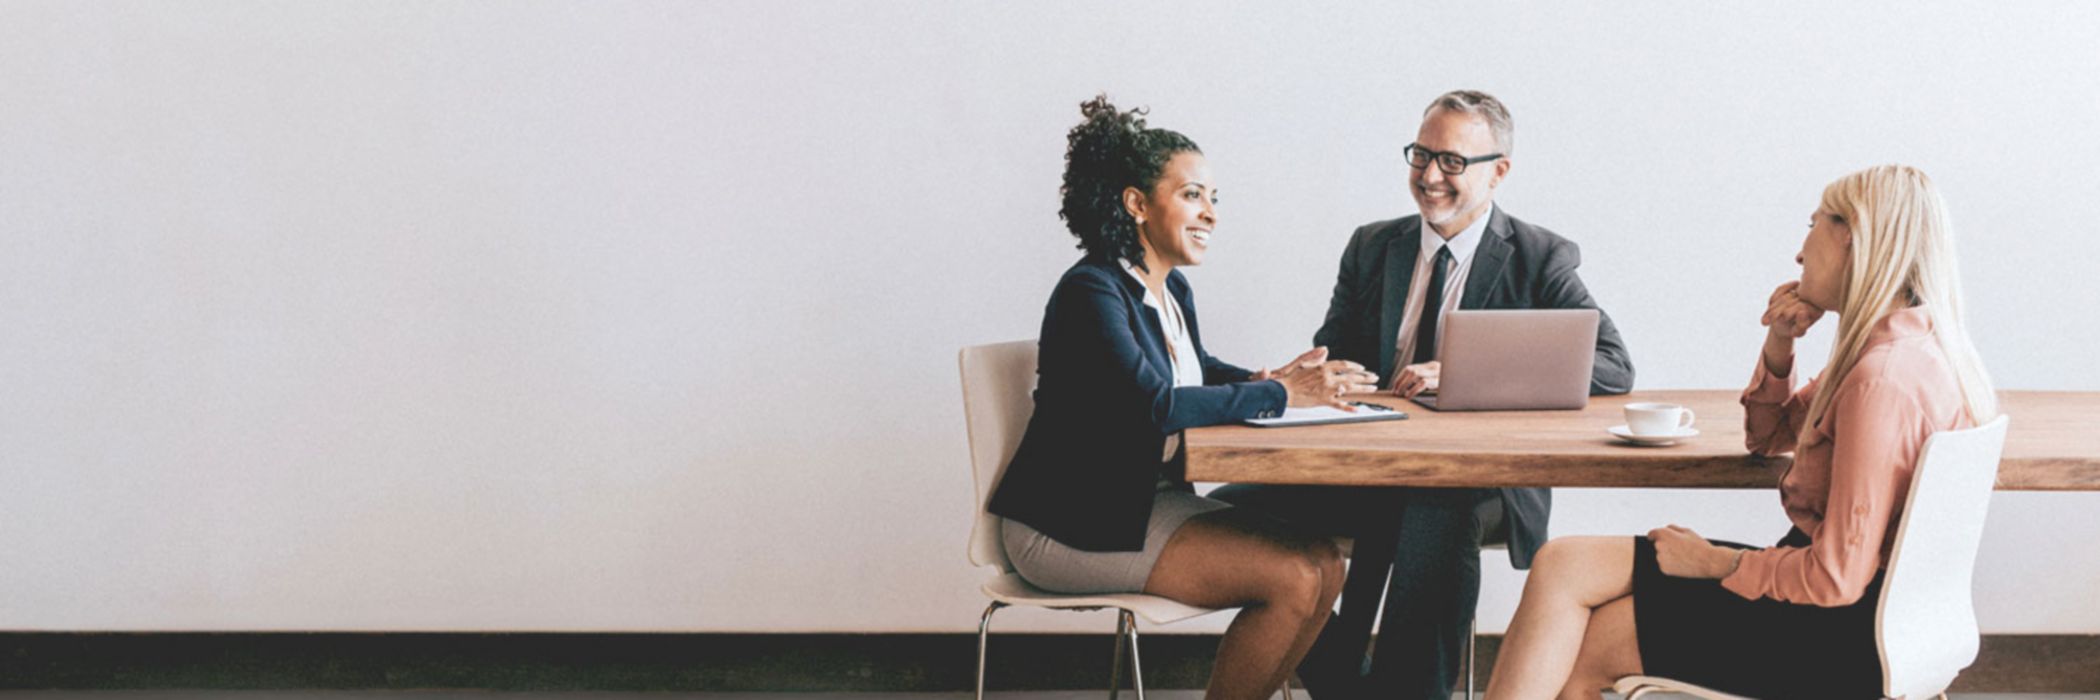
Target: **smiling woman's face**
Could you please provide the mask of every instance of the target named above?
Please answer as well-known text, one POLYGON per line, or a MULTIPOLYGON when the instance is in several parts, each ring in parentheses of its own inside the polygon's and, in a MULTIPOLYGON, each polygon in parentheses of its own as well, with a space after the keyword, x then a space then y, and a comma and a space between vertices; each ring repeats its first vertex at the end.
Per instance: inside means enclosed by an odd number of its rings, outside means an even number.
POLYGON ((1167 163, 1150 193, 1144 193, 1133 214, 1143 219, 1138 232, 1148 256, 1147 266, 1162 264, 1172 267, 1200 265, 1217 221, 1215 208, 1217 196, 1206 158, 1199 152, 1181 151, 1167 163))

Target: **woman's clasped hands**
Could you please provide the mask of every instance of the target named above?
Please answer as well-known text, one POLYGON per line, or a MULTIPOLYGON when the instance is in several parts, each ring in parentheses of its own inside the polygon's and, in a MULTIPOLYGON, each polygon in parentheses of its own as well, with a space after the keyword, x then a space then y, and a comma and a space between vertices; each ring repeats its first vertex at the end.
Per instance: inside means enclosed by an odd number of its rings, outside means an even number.
POLYGON ((1344 360, 1328 360, 1328 350, 1324 347, 1316 347, 1274 370, 1264 368, 1254 373, 1252 381, 1275 380, 1282 384, 1287 392, 1287 405, 1293 407, 1331 406, 1353 412, 1357 407, 1340 399, 1344 394, 1376 392, 1378 377, 1358 363, 1344 360))

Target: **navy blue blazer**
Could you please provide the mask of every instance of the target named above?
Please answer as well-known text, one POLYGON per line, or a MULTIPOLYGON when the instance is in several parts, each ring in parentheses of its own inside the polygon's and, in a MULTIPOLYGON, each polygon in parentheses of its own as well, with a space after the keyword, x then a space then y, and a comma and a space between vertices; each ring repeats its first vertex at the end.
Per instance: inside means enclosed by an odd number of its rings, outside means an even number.
MULTIPOLYGON (((1331 359, 1353 360, 1375 371, 1388 387, 1400 368, 1393 367, 1398 331, 1419 254, 1423 227, 1419 215, 1365 224, 1354 233, 1345 251, 1325 321, 1314 337, 1314 344, 1329 347, 1331 359)), ((1498 206, 1493 209, 1483 237, 1473 255, 1460 304, 1461 309, 1551 309, 1598 308, 1576 271, 1581 259, 1577 244, 1550 231, 1507 215, 1498 206)), ((1552 493, 1546 488, 1500 488, 1505 513, 1511 522, 1508 553, 1514 568, 1528 569, 1532 556, 1547 539, 1552 493)), ((1592 373, 1591 394, 1625 394, 1633 388, 1634 370, 1627 348, 1608 313, 1601 310, 1592 373)))
POLYGON ((1034 411, 1018 450, 988 503, 989 512, 1026 524, 1065 545, 1088 551, 1141 551, 1157 483, 1162 475, 1179 482, 1181 463, 1161 463, 1166 439, 1184 429, 1281 414, 1288 396, 1277 381, 1249 382, 1250 371, 1221 361, 1204 352, 1191 289, 1179 270, 1169 274, 1165 286, 1182 311, 1203 370, 1204 387, 1174 387, 1172 363, 1156 313, 1144 305, 1145 287, 1113 260, 1093 254, 1074 264, 1059 281, 1046 308, 1039 339, 1039 368, 1034 411))

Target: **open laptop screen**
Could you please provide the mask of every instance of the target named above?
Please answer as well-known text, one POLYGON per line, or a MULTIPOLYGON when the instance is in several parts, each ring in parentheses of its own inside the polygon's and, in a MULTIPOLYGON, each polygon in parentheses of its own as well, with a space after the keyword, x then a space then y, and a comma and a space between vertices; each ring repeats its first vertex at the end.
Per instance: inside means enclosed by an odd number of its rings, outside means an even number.
POLYGON ((1440 374, 1438 396, 1416 402, 1439 411, 1465 410, 1580 409, 1587 403, 1600 312, 1594 309, 1549 309, 1545 310, 1453 310, 1442 319, 1439 342, 1440 374))

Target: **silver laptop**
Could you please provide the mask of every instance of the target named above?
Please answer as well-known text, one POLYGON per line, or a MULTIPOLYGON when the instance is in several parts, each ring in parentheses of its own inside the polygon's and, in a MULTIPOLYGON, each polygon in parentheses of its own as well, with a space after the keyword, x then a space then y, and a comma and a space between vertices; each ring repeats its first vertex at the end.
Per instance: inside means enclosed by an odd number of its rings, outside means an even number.
POLYGON ((1437 395, 1417 395, 1415 402, 1437 411, 1480 410, 1578 409, 1587 403, 1600 313, 1594 309, 1553 309, 1549 310, 1454 310, 1444 315, 1439 333, 1440 380, 1437 395))

